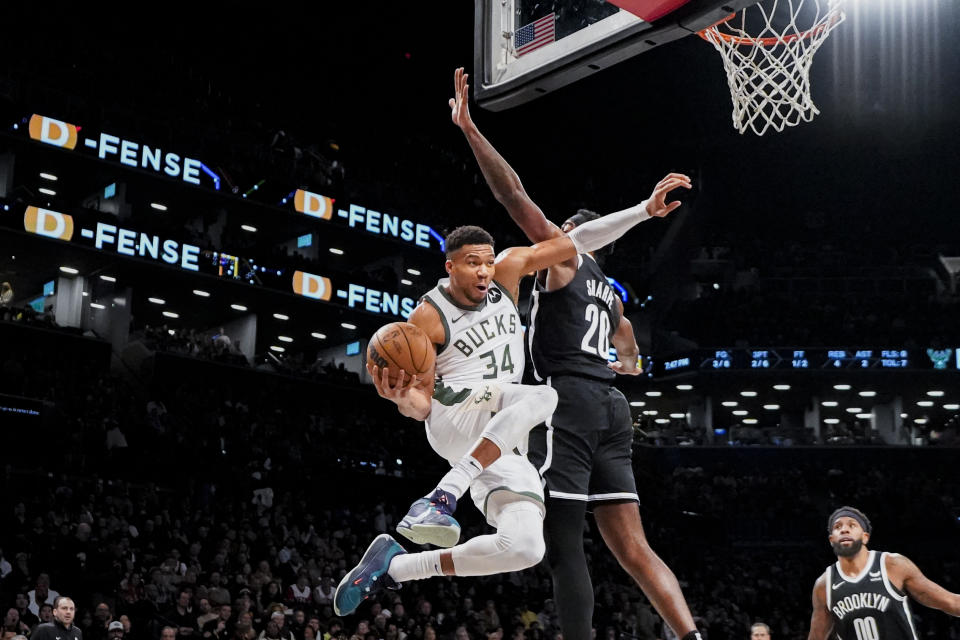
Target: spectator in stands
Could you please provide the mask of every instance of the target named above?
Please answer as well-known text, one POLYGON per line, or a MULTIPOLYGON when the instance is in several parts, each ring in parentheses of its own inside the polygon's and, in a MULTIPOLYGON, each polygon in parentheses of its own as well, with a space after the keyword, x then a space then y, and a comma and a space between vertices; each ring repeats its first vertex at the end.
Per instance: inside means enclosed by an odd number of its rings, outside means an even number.
POLYGON ((201 635, 206 639, 225 640, 231 637, 234 633, 237 625, 232 616, 232 607, 228 604, 220 604, 217 610, 216 617, 206 622, 202 628, 201 635))
POLYGON ((770 628, 767 624, 760 622, 755 622, 750 629, 750 640, 771 640, 770 628))
POLYGON ((123 640, 127 632, 123 621, 118 620, 112 620, 107 627, 107 640, 123 640))
POLYGON ((184 640, 188 638, 192 638, 196 633, 197 618, 192 605, 192 595, 190 591, 186 589, 179 589, 175 605, 165 614, 165 618, 177 626, 177 634, 178 640, 184 640))
POLYGON ((30 633, 30 627, 20 620, 19 613, 16 608, 9 608, 3 620, 2 632, 0 635, 0 640, 8 640, 14 636, 20 634, 26 635, 30 633))
POLYGON ((50 589, 50 582, 49 575, 45 573, 38 574, 35 588, 27 593, 29 603, 28 608, 34 616, 38 616, 40 606, 45 603, 54 605, 56 599, 60 594, 55 591, 50 589))
POLYGON ((19 619, 32 628, 36 626, 40 621, 39 616, 33 614, 29 608, 29 600, 26 593, 17 592, 15 596, 15 608, 18 613, 19 619))

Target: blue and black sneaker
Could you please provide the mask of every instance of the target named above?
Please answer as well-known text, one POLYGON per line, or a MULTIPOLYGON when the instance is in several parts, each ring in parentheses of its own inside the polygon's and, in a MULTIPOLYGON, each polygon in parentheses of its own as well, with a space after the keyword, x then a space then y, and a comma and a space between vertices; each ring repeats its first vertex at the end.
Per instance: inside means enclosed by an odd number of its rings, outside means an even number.
POLYGON ((342 616, 352 614, 364 600, 386 589, 397 589, 401 586, 387 574, 392 558, 406 552, 389 534, 381 534, 375 538, 364 554, 357 566, 346 574, 339 584, 334 595, 333 606, 336 615, 342 616))
POLYGON ((408 513, 397 526, 397 532, 417 544, 432 544, 439 547, 448 548, 457 544, 460 536, 461 528, 458 522, 451 515, 456 508, 456 498, 451 494, 438 488, 430 495, 420 499, 413 503, 408 513))

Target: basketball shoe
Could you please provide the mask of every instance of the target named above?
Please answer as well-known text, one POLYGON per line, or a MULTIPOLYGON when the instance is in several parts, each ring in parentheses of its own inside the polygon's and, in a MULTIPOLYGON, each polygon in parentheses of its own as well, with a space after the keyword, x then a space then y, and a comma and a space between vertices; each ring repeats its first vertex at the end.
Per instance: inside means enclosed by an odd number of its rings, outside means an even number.
POLYGON ((438 488, 431 494, 414 502, 407 514, 397 526, 397 532, 413 542, 420 544, 432 544, 439 547, 448 548, 457 544, 460 536, 461 528, 458 522, 451 515, 456 508, 456 498, 450 493, 438 488))
POLYGON ((406 552, 389 534, 381 534, 375 538, 362 557, 358 565, 346 574, 339 584, 335 592, 333 603, 334 612, 339 616, 350 615, 366 599, 386 589, 397 589, 401 586, 387 574, 392 558, 406 552))

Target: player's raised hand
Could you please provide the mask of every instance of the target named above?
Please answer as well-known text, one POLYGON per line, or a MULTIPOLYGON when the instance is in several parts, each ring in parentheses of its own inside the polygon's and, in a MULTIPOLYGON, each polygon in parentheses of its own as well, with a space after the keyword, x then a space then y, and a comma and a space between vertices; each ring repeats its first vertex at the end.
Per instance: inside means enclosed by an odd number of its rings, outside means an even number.
POLYGON ((683 174, 675 173, 670 173, 657 184, 647 202, 646 208, 648 214, 652 217, 664 217, 679 207, 682 203, 678 200, 667 203, 666 198, 671 190, 682 187, 682 188, 691 189, 692 185, 689 177, 683 174))
POLYGON ((455 97, 450 99, 448 103, 451 109, 451 115, 453 123, 462 129, 472 124, 468 103, 469 101, 469 86, 467 82, 469 75, 464 72, 464 68, 460 67, 455 70, 455 97))

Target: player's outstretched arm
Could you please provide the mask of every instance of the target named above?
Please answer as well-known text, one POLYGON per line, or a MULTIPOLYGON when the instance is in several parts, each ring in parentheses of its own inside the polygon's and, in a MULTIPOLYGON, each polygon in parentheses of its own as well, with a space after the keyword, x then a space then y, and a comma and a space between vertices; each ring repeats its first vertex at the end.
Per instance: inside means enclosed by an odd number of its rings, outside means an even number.
POLYGON ((903 582, 903 589, 914 599, 925 606, 939 610, 954 616, 960 616, 960 594, 953 593, 927 578, 911 560, 899 554, 887 554, 888 574, 892 577, 901 575, 903 582))
POLYGON ((617 353, 617 361, 609 363, 609 367, 619 374, 624 375, 638 375, 643 372, 638 366, 639 348, 630 322, 623 314, 623 305, 617 297, 616 303, 620 310, 620 322, 613 336, 612 341, 617 353))
POLYGON ((542 211, 532 200, 526 192, 517 174, 486 138, 479 131, 469 114, 469 86, 467 82, 469 76, 461 66, 455 72, 455 97, 449 100, 452 120, 463 132, 473 152, 486 181, 496 199, 505 207, 513 220, 524 232, 529 240, 534 243, 544 241, 562 234, 561 230, 546 218, 542 211))
POLYGON ((596 251, 616 240, 637 224, 652 217, 663 217, 680 207, 681 201, 666 202, 666 198, 671 191, 677 188, 691 188, 690 178, 682 174, 671 173, 659 182, 648 199, 635 206, 579 225, 567 234, 527 247, 508 248, 497 257, 497 270, 498 280, 513 291, 515 285, 524 274, 545 269, 570 259, 581 253, 596 251))
POLYGON ((812 599, 813 603, 813 609, 808 640, 827 640, 833 628, 833 622, 826 604, 826 574, 822 574, 814 586, 812 599))

